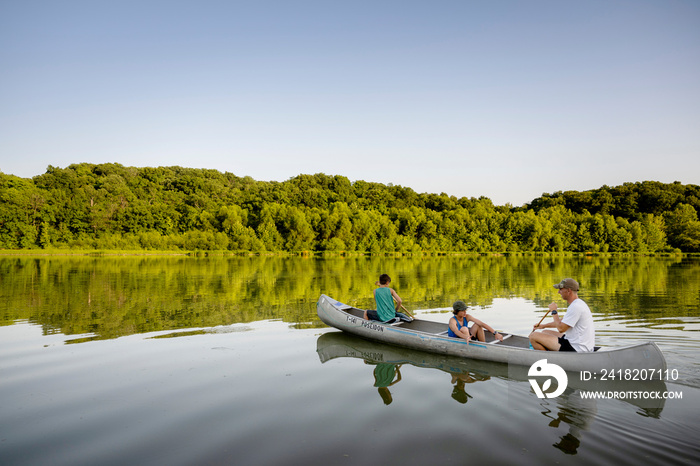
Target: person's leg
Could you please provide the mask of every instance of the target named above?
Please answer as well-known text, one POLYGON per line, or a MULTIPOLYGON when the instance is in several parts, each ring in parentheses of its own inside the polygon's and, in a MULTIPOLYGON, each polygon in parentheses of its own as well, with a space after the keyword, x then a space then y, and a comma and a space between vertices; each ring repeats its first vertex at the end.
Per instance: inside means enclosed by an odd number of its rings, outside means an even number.
POLYGON ((552 331, 547 330, 540 332, 532 332, 529 337, 530 342, 532 346, 535 350, 541 350, 558 351, 560 347, 559 339, 560 333, 552 331))
POLYGON ((465 326, 462 326, 456 333, 459 337, 464 339, 468 341, 470 341, 472 336, 470 332, 470 329, 465 326))
POLYGON ((482 342, 485 342, 485 335, 483 327, 475 323, 474 323, 470 329, 471 335, 475 338, 473 339, 477 339, 482 342))

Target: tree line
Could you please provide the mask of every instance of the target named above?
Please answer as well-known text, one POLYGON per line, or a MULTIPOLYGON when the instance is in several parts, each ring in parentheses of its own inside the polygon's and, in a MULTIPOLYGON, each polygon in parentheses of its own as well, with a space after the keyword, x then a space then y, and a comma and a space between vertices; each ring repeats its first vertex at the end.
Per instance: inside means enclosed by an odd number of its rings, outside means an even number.
POLYGON ((310 252, 314 251, 374 253, 593 252, 700 252, 700 186, 646 181, 580 192, 570 191, 546 194, 521 207, 495 206, 490 199, 449 196, 445 194, 417 193, 408 187, 381 184, 322 174, 296 176, 284 182, 265 182, 215 170, 174 167, 125 167, 119 164, 78 164, 63 168, 48 166, 46 173, 29 179, 0 173, 0 249, 71 248, 75 249, 264 252, 310 252))

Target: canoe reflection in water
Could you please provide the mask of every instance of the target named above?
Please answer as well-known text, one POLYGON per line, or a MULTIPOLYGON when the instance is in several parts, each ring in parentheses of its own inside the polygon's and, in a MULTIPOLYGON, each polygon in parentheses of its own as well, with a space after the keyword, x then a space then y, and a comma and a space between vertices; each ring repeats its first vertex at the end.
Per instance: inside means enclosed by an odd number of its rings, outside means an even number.
MULTIPOLYGON (((421 368, 436 369, 451 374, 452 398, 465 405, 473 397, 467 393, 466 385, 489 380, 493 377, 529 384, 527 367, 469 359, 408 349, 370 341, 342 332, 327 332, 318 337, 317 352, 322 363, 338 358, 354 358, 363 360, 367 364, 374 365, 375 385, 386 406, 393 401, 389 388, 401 381, 401 367, 406 364, 421 368)), ((537 399, 534 392, 515 395, 533 397, 539 405, 539 411, 547 420, 549 427, 557 429, 568 428, 552 446, 567 454, 576 454, 584 434, 589 430, 598 413, 598 399, 582 397, 581 392, 596 391, 620 391, 641 390, 666 391, 666 385, 662 381, 639 383, 615 381, 581 381, 578 374, 568 373, 568 387, 559 397, 548 399, 537 399)), ((655 400, 628 398, 609 402, 621 401, 638 408, 637 413, 643 416, 658 418, 664 406, 664 399, 655 400)))

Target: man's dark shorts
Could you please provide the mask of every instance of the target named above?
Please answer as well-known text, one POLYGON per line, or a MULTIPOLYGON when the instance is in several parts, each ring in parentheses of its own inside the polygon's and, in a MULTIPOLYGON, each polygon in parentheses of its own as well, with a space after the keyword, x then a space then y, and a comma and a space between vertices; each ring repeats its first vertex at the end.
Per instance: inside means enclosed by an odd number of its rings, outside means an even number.
POLYGON ((576 352, 576 351, 571 345, 569 341, 564 337, 559 337, 558 340, 559 344, 561 345, 559 351, 566 352, 576 352))

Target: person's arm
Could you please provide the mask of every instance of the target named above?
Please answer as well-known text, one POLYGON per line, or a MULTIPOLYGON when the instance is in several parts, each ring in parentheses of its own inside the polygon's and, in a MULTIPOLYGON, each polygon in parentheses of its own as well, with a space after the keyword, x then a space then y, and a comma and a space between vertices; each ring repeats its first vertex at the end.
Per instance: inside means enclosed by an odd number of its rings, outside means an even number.
POLYGON ((400 369, 401 365, 400 365, 395 368, 395 375, 396 379, 388 386, 392 386, 400 381, 401 381, 401 376, 400 369))
POLYGON ((545 329, 552 328, 557 330, 558 332, 563 333, 567 331, 570 327, 569 325, 565 324, 555 315, 555 320, 552 321, 545 324, 540 324, 532 328, 535 330, 540 329, 545 329))
POLYGON ((467 317, 469 322, 470 321, 471 321, 494 334, 495 332, 495 328, 494 330, 491 326, 480 320, 472 317, 469 314, 467 317))
POLYGON ((392 287, 391 292, 393 297, 396 303, 396 311, 399 312, 401 307, 402 301, 402 300, 392 287))
POLYGON ((472 317, 469 314, 467 319, 472 321, 476 324, 480 326, 490 332, 494 334, 494 337, 501 341, 503 340, 503 336, 498 333, 494 328, 484 322, 472 317))
POLYGON ((546 324, 540 324, 533 327, 533 330, 542 329, 552 328, 556 329, 559 333, 564 333, 571 327, 567 324, 563 323, 562 319, 559 316, 557 311, 558 307, 556 303, 553 302, 548 306, 553 318, 554 319, 546 324))
POLYGON ((563 323, 556 310, 555 310, 553 311, 552 312, 553 316, 553 320, 552 322, 553 326, 557 331, 561 333, 565 333, 571 327, 567 324, 563 323))

